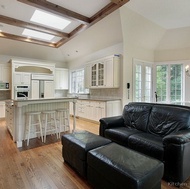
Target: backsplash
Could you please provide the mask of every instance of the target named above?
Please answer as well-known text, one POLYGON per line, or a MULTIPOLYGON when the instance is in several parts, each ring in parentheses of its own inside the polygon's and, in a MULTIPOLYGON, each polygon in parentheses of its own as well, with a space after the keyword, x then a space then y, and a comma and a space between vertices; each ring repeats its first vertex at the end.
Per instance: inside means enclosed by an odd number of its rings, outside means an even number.
POLYGON ((2 89, 0 92, 0 100, 6 100, 11 98, 11 91, 9 90, 5 91, 7 90, 3 91, 2 89))
POLYGON ((90 95, 91 97, 102 98, 122 98, 122 93, 121 88, 117 89, 119 88, 116 89, 112 88, 107 89, 103 88, 105 89, 90 89, 90 95))

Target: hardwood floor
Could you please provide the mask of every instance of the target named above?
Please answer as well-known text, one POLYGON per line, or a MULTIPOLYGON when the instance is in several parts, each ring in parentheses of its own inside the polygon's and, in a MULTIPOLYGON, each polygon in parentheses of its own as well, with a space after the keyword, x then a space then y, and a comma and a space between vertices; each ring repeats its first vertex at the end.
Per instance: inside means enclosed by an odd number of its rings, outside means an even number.
MULTIPOLYGON (((41 143, 40 139, 36 139, 30 140, 30 145, 27 147, 24 141, 23 147, 18 149, 15 144, 12 140, 6 128, 6 124, 4 120, 0 120, 0 189, 63 189, 91 189, 88 183, 77 174, 63 161, 62 154, 62 146, 60 140, 57 141, 54 136, 47 137, 47 143, 45 144, 41 143)), ((99 125, 82 120, 77 119, 76 123, 77 127, 77 130, 87 130, 96 134, 98 134, 99 125)), ((162 189, 169 189, 176 188, 169 184, 162 180, 162 189)), ((179 188, 186 189, 190 187, 190 179, 179 188)), ((71 126, 72 124, 72 118, 71 120, 71 126)))

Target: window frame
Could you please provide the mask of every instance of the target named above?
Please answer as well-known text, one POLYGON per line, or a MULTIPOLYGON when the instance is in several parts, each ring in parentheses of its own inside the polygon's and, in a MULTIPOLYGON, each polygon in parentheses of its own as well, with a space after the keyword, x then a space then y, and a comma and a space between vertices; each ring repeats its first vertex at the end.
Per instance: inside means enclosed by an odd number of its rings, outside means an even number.
MULTIPOLYGON (((184 102, 185 98, 185 92, 186 94, 185 87, 185 66, 190 63, 188 62, 190 61, 184 60, 180 61, 169 61, 159 62, 155 62, 153 71, 154 69, 153 77, 154 75, 153 82, 153 88, 154 86, 153 90, 156 91, 157 87, 157 69, 156 69, 158 65, 169 65, 167 73, 167 77, 168 76, 166 80, 167 84, 166 93, 166 101, 160 101, 160 103, 176 103, 170 100, 172 99, 167 97, 170 96, 170 86, 171 84, 169 79, 170 77, 171 72, 170 71, 171 65, 182 65, 181 70, 182 74, 181 78, 182 80, 182 84, 181 88, 182 86, 181 92, 182 92, 181 96, 181 100, 180 102, 184 102)), ((176 101, 177 104, 179 101, 176 101)), ((155 101, 155 97, 154 95, 154 99, 155 101)))

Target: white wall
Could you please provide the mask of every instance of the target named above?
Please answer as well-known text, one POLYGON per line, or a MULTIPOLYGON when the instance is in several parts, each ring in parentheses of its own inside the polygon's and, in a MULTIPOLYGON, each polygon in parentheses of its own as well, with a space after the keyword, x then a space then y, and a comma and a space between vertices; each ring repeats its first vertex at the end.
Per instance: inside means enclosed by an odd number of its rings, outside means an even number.
POLYGON ((150 62, 154 62, 154 50, 155 48, 158 44, 160 39, 161 39, 165 32, 165 30, 157 25, 153 23, 124 6, 120 8, 120 11, 122 28, 123 36, 124 49, 123 62, 123 105, 131 101, 132 101, 132 67, 133 59, 138 59, 150 62), (126 85, 127 83, 131 84, 129 99, 128 98, 126 85))

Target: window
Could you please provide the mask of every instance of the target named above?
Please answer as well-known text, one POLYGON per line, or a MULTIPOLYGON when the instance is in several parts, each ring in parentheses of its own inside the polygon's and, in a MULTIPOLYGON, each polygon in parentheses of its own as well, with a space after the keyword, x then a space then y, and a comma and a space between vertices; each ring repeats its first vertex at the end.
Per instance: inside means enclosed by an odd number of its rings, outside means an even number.
POLYGON ((89 90, 87 89, 85 89, 84 84, 84 69, 80 69, 76 70, 73 70, 71 73, 71 91, 69 92, 74 93, 89 93, 89 90))
POLYGON ((156 83, 157 101, 160 102, 178 102, 183 101, 182 86, 182 64, 172 64, 168 65, 157 65, 156 68, 156 83))

